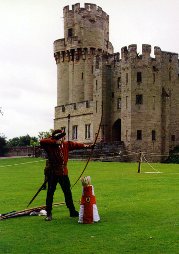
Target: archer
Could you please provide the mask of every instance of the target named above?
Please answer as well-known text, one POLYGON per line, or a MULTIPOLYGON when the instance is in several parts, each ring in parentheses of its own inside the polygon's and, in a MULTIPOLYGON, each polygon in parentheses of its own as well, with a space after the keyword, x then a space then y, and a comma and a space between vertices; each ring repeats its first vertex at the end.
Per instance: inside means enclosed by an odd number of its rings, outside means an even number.
POLYGON ((70 187, 70 181, 68 175, 67 162, 68 164, 69 151, 91 147, 91 145, 87 145, 80 143, 69 141, 65 141, 66 132, 59 130, 55 130, 50 138, 40 140, 41 147, 46 151, 49 163, 49 166, 47 167, 46 174, 48 183, 48 187, 46 201, 46 208, 47 214, 46 221, 52 221, 52 208, 53 198, 56 188, 58 182, 61 187, 64 194, 65 200, 66 205, 70 213, 70 217, 78 217, 79 213, 76 210, 73 202, 72 193, 70 187))

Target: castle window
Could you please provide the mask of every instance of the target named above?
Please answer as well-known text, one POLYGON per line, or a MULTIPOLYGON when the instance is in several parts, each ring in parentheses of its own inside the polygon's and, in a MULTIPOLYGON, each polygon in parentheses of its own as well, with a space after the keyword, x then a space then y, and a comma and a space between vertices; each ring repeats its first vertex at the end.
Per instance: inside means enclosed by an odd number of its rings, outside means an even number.
POLYGON ((120 88, 121 86, 121 77, 118 77, 117 82, 117 87, 120 88))
POLYGON ((111 97, 114 98, 114 93, 113 91, 111 97))
POLYGON ((143 104, 143 95, 139 94, 140 95, 136 95, 136 104, 143 104))
POLYGON ((75 52, 72 48, 72 51, 71 49, 68 56, 69 58, 69 60, 74 61, 75 56, 75 52))
POLYGON ((96 79, 96 92, 98 88, 98 81, 96 79))
POLYGON ((86 101, 86 108, 89 108, 89 101, 86 101))
POLYGON ((137 130, 137 140, 142 140, 142 130, 137 130))
POLYGON ((126 110, 128 106, 128 96, 126 96, 126 110))
POLYGON ((155 141, 156 139, 156 131, 154 130, 152 130, 152 141, 155 141))
POLYGON ((62 108, 62 112, 65 112, 65 106, 63 104, 62 108))
POLYGON ((175 141, 175 135, 171 135, 171 141, 175 141))
POLYGON ((96 67, 95 65, 96 69, 99 69, 99 56, 96 56, 96 67))
POLYGON ((153 66, 153 71, 156 72, 159 70, 155 67, 157 66, 153 66))
POLYGON ((98 110, 98 101, 96 101, 96 114, 98 110))
POLYGON ((81 79, 83 79, 83 73, 82 71, 81 79))
POLYGON ((68 37, 72 37, 73 35, 73 30, 74 29, 70 28, 68 30, 68 37))
POLYGON ((169 81, 171 81, 171 71, 169 71, 169 81))
POLYGON ((155 106, 156 102, 155 104, 156 99, 155 101, 155 96, 153 96, 152 109, 155 110, 155 106))
POLYGON ((126 84, 128 84, 128 73, 126 73, 126 84))
POLYGON ((117 101, 117 109, 121 109, 121 98, 118 98, 117 101))
POLYGON ((78 127, 79 126, 76 125, 72 126, 72 138, 73 140, 77 139, 78 135, 78 127))
POLYGON ((76 103, 74 103, 74 110, 76 110, 76 103))
POLYGON ((138 83, 142 82, 142 73, 141 72, 137 72, 137 81, 138 83))
POLYGON ((89 139, 90 137, 90 129, 91 125, 89 124, 85 124, 85 139, 89 139))

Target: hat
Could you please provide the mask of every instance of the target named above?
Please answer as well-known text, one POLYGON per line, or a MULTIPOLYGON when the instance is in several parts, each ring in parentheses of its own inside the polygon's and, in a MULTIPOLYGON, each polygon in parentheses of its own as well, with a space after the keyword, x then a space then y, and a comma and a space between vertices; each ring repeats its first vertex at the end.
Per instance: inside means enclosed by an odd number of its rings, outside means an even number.
POLYGON ((58 140, 65 136, 67 134, 62 130, 58 129, 54 131, 53 130, 52 137, 53 138, 55 139, 58 140))

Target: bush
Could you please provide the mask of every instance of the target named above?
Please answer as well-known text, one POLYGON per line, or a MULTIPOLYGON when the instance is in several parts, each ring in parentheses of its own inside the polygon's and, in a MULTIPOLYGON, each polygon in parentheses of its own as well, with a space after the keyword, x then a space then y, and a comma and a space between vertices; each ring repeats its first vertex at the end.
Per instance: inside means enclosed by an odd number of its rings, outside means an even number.
POLYGON ((7 152, 8 151, 6 138, 4 136, 0 136, 0 156, 4 156, 7 152))
POLYGON ((170 150, 170 154, 168 158, 165 162, 166 163, 170 163, 179 164, 179 146, 176 146, 171 152, 170 150))

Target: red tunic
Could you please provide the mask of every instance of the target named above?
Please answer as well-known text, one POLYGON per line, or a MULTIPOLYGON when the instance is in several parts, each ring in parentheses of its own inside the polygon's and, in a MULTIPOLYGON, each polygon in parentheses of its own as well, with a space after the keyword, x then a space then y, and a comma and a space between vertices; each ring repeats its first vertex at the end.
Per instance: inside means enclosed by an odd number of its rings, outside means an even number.
POLYGON ((75 142, 69 141, 64 141, 62 145, 62 149, 61 147, 62 150, 64 162, 64 175, 68 175, 68 171, 67 164, 69 156, 69 151, 82 149, 86 146, 82 143, 75 142))
POLYGON ((56 175, 68 175, 68 173, 67 164, 69 156, 69 151, 75 150, 82 149, 84 148, 84 144, 70 141, 65 141, 60 145, 56 144, 56 140, 52 138, 48 138, 40 140, 40 143, 42 147, 47 152, 50 168, 54 168, 52 169, 54 170, 56 175))

